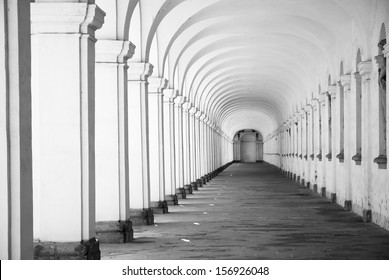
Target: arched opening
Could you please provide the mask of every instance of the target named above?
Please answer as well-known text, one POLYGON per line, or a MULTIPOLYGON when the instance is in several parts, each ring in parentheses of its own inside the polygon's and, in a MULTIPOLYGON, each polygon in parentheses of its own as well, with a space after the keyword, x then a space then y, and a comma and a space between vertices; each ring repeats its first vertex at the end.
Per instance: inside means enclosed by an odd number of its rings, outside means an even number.
POLYGON ((356 154, 351 158, 357 163, 355 164, 360 164, 361 162, 362 156, 362 83, 361 76, 358 70, 358 66, 361 62, 362 61, 361 56, 361 52, 359 48, 358 50, 356 60, 356 72, 354 73, 355 83, 355 95, 356 117, 356 129, 355 133, 356 141, 356 148, 355 152, 356 154))
MULTIPOLYGON (((344 162, 344 147, 345 131, 344 126, 345 128, 345 114, 344 109, 345 111, 344 96, 344 88, 341 82, 339 84, 339 135, 339 152, 336 157, 339 159, 339 162, 344 162)), ((342 60, 340 67, 340 76, 341 78, 344 74, 344 69, 343 62, 342 60)))
POLYGON ((235 134, 234 139, 234 160, 244 162, 254 162, 263 161, 263 138, 261 133, 255 130, 241 130, 235 134))
POLYGON ((378 42, 378 54, 375 58, 378 68, 378 78, 379 98, 378 102, 379 114, 379 156, 373 160, 378 164, 387 164, 386 137, 386 58, 384 54, 383 55, 384 47, 386 44, 386 29, 384 24, 382 24, 379 41, 378 42))

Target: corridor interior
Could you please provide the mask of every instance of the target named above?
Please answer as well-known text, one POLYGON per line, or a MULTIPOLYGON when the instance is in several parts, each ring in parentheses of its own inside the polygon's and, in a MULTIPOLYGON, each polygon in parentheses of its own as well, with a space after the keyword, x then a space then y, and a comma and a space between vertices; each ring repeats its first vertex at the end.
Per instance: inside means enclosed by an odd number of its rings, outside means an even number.
POLYGON ((351 212, 346 212, 343 208, 318 194, 286 177, 279 168, 263 163, 234 163, 224 171, 186 199, 180 201, 179 205, 169 208, 169 215, 156 215, 154 227, 143 226, 136 229, 133 242, 126 244, 101 244, 102 259, 111 260, 121 260, 138 259, 151 260, 176 259, 180 260, 201 259, 250 259, 257 260, 302 259, 306 260, 347 259, 360 259, 364 260, 389 258, 389 232, 372 223, 364 223, 361 217, 351 212))
POLYGON ((29 0, 0 0, 0 260, 10 260, 183 259, 383 259, 389 257, 389 172, 387 160, 389 148, 389 103, 386 74, 389 67, 389 0, 29 0))

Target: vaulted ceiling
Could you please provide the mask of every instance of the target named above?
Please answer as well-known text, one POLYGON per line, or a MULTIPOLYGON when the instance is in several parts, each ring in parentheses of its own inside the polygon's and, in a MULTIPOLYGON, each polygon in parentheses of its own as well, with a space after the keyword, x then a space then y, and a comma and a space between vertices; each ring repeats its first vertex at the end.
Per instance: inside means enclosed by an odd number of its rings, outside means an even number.
MULTIPOLYGON (((203 112, 231 138, 239 129, 256 129, 265 136, 273 131, 299 108, 318 95, 319 87, 324 90, 338 78, 340 61, 352 61, 351 49, 355 43, 362 49, 368 48, 366 39, 369 32, 372 7, 383 1, 349 0, 130 0, 135 9, 131 14, 129 39, 137 46, 134 60, 149 62, 154 65, 153 76, 169 79, 169 87, 175 89, 203 112)), ((349 72, 353 69, 344 69, 349 72)))

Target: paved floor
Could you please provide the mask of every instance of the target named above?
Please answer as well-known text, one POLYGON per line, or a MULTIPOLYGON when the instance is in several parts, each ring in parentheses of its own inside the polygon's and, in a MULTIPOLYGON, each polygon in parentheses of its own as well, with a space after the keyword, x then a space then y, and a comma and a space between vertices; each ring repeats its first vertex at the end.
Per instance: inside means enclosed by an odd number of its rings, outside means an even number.
POLYGON ((332 204, 329 200, 322 198, 287 178, 282 176, 279 170, 265 163, 247 164, 235 163, 198 191, 184 200, 180 200, 181 206, 169 206, 170 214, 156 215, 156 226, 135 227, 135 242, 126 244, 101 244, 102 259, 278 259, 389 259, 389 232, 373 224, 363 223, 361 217, 349 212, 344 212, 340 206, 332 204))

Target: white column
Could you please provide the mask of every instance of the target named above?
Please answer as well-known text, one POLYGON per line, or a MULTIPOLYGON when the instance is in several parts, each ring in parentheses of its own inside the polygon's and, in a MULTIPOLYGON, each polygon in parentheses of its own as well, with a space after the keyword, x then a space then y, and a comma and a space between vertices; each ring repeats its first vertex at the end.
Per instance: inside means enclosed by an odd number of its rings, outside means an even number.
POLYGON ((202 179, 204 184, 204 177, 206 170, 206 162, 205 158, 206 154, 206 148, 205 143, 206 145, 205 136, 204 120, 206 117, 204 113, 202 113, 200 117, 200 157, 201 167, 200 172, 201 170, 200 176, 202 179))
POLYGON ((298 168, 298 154, 299 150, 298 145, 299 140, 298 133, 298 126, 299 128, 298 122, 297 113, 294 117, 293 122, 293 139, 294 137, 293 144, 293 152, 294 150, 293 159, 293 168, 292 168, 294 175, 295 179, 297 178, 298 168))
POLYGON ((204 167, 205 167, 204 171, 204 175, 206 178, 207 180, 207 177, 209 170, 209 131, 208 122, 209 124, 209 117, 207 117, 204 121, 204 148, 205 146, 204 153, 204 167))
POLYGON ((343 170, 344 176, 342 176, 344 179, 345 195, 345 199, 352 202, 352 195, 353 190, 351 182, 351 159, 354 154, 355 147, 353 150, 353 146, 355 143, 355 141, 351 140, 349 136, 350 134, 350 128, 355 130, 355 126, 351 125, 349 120, 351 115, 350 108, 350 103, 352 103, 350 99, 351 95, 351 74, 346 74, 341 76, 341 84, 344 90, 343 95, 343 140, 343 156, 346 160, 342 166, 343 170))
POLYGON ((197 111, 195 115, 195 133, 196 153, 196 179, 199 181, 202 175, 201 172, 201 168, 202 164, 201 159, 201 121, 200 122, 201 111, 197 111))
POLYGON ((371 210, 371 198, 372 172, 371 168, 372 162, 372 147, 370 130, 371 124, 371 112, 370 108, 371 104, 371 85, 372 63, 371 61, 366 61, 359 63, 358 68, 359 73, 362 77, 362 96, 361 100, 362 112, 362 132, 361 164, 364 171, 363 182, 364 189, 362 205, 365 210, 371 210))
POLYGON ((175 132, 175 160, 176 166, 175 164, 176 174, 176 190, 184 187, 183 153, 183 137, 182 132, 183 134, 182 114, 183 114, 182 110, 182 106, 186 99, 181 96, 177 96, 174 100, 175 104, 174 104, 175 132))
POLYGON ((149 165, 149 148, 148 109, 148 95, 147 78, 152 74, 153 66, 148 63, 129 63, 128 76, 128 115, 129 137, 129 167, 130 189, 130 199, 131 219, 135 224, 142 223, 153 224, 152 212, 146 210, 150 208, 150 188, 149 165))
MULTIPOLYGON (((42 242, 75 242, 73 246, 78 246, 80 240, 84 242, 91 239, 95 236, 95 48, 95 30, 102 26, 105 13, 96 6, 85 3, 31 3, 32 61, 33 78, 32 83, 33 140, 34 190, 34 225, 34 239, 41 241, 38 245, 43 256, 46 248, 48 254, 56 254, 51 245, 42 242), (60 58, 60 66, 56 62, 60 58)), ((79 251, 77 258, 84 258, 79 251)), ((66 248, 75 247, 66 245, 66 248)), ((58 243, 54 246, 62 246, 58 243)))
POLYGON ((95 107, 95 153, 96 175, 96 218, 97 224, 96 229, 100 242, 113 242, 113 235, 117 235, 118 243, 120 236, 116 231, 124 232, 124 228, 130 230, 127 220, 130 218, 129 213, 129 185, 128 162, 128 135, 127 112, 127 59, 131 58, 134 52, 135 47, 130 41, 110 40, 99 40, 96 44, 96 84, 95 107), (127 223, 125 227, 123 223, 127 223))
POLYGON ((319 101, 317 105, 318 106, 317 110, 318 114, 317 119, 318 117, 317 140, 317 148, 316 157, 318 160, 319 167, 318 170, 318 177, 319 183, 322 187, 326 188, 326 192, 328 193, 328 189, 326 185, 326 165, 325 156, 328 152, 328 146, 327 142, 328 136, 328 121, 327 106, 328 98, 326 93, 321 93, 319 97, 319 101))
POLYGON ((306 167, 306 184, 310 183, 310 187, 313 188, 313 184, 314 184, 311 174, 315 172, 312 172, 312 167, 314 170, 314 164, 313 145, 312 140, 314 137, 314 132, 312 128, 313 122, 313 113, 312 106, 308 104, 305 108, 306 114, 306 119, 307 117, 306 124, 307 124, 306 128, 306 159, 305 163, 306 167))
POLYGON ((32 183, 31 118, 31 75, 30 24, 30 1, 4 0, 0 6, 0 112, 0 259, 33 259, 33 206, 32 183))
POLYGON ((327 157, 328 173, 329 185, 332 190, 332 196, 336 196, 337 191, 336 168, 336 162, 337 132, 338 128, 337 127, 337 106, 336 102, 337 96, 337 91, 338 87, 335 85, 327 87, 329 92, 331 105, 328 109, 329 118, 330 118, 329 124, 331 127, 330 131, 328 134, 329 153, 325 156, 327 157))
POLYGON ((163 90, 168 86, 168 81, 163 78, 157 78, 151 77, 149 80, 148 90, 149 118, 149 143, 150 151, 149 155, 150 165, 150 177, 151 205, 154 209, 154 211, 158 209, 164 213, 168 211, 165 199, 165 177, 164 154, 164 123, 163 118, 164 114, 163 95, 163 90))
POLYGON ((300 112, 299 130, 299 160, 299 171, 300 181, 301 183, 303 178, 304 180, 304 165, 305 145, 305 127, 306 129, 305 122, 305 113, 302 109, 300 112))
POLYGON ((190 125, 189 112, 193 105, 189 102, 185 102, 183 105, 182 124, 183 122, 182 130, 183 139, 182 137, 183 145, 183 178, 184 186, 190 186, 191 182, 191 178, 190 153, 190 125))
POLYGON ((164 106, 164 111, 163 109, 164 117, 163 119, 164 123, 164 149, 165 171, 165 189, 166 199, 169 204, 173 204, 175 200, 176 190, 176 183, 175 156, 175 129, 174 106, 174 99, 176 95, 176 91, 172 89, 165 89, 163 98, 164 106))
POLYGON ((190 122, 189 128, 190 134, 190 162, 191 160, 190 169, 191 176, 190 180, 192 184, 196 183, 197 176, 196 169, 197 162, 196 155, 197 150, 196 141, 196 121, 195 114, 196 114, 198 110, 196 107, 192 107, 189 113, 190 113, 189 118, 190 118, 189 122, 190 122))

